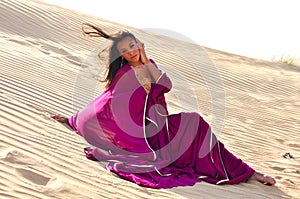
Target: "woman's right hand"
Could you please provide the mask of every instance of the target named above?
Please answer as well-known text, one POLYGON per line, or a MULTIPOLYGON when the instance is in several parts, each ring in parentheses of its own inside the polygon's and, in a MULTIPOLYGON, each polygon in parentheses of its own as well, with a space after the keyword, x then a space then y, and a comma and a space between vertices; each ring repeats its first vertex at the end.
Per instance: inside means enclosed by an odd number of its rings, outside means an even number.
POLYGON ((144 63, 145 65, 150 63, 148 58, 147 57, 146 52, 145 54, 144 44, 139 41, 141 40, 136 39, 137 45, 140 52, 140 59, 143 65, 144 63))
POLYGON ((51 116, 52 118, 61 123, 68 123, 68 118, 65 117, 60 115, 55 115, 51 116))

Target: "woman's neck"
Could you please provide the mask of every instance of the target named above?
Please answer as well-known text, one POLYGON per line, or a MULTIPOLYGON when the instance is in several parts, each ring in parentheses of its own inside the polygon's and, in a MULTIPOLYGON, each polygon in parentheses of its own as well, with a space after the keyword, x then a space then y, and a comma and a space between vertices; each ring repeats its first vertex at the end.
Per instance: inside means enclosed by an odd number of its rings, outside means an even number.
POLYGON ((143 65, 141 61, 137 61, 139 62, 129 62, 129 64, 133 67, 135 67, 143 65))

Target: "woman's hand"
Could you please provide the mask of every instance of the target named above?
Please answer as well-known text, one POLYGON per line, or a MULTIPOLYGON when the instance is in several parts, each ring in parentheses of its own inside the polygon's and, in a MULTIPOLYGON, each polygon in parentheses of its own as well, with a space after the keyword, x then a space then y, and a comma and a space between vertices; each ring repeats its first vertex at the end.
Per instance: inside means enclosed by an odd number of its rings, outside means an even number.
POLYGON ((51 116, 52 118, 61 123, 68 123, 68 118, 65 117, 60 115, 55 115, 51 116))
POLYGON ((147 69, 150 73, 154 81, 154 82, 158 82, 157 81, 161 75, 161 71, 155 66, 150 62, 146 55, 144 48, 144 44, 142 43, 137 39, 137 43, 140 53, 140 59, 143 65, 144 64, 147 68, 147 69))
POLYGON ((141 40, 136 39, 137 45, 140 52, 140 59, 143 64, 149 64, 149 61, 146 55, 144 47, 144 44, 139 41, 141 40))

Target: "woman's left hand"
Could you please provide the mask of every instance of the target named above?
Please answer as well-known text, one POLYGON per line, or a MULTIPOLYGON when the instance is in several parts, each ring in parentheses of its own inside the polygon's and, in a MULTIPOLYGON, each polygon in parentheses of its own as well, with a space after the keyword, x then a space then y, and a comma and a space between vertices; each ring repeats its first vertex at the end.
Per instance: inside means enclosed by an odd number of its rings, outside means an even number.
POLYGON ((140 54, 140 59, 143 64, 149 64, 149 61, 146 55, 144 47, 144 44, 139 41, 141 40, 136 39, 138 48, 139 48, 140 54))

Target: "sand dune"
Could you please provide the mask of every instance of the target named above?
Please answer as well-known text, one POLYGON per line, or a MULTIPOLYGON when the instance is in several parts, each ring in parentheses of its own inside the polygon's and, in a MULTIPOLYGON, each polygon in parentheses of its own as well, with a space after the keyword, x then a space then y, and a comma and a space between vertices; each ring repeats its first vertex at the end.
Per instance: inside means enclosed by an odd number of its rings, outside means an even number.
POLYGON ((0 198, 155 198, 300 198, 300 137, 300 84, 299 77, 300 67, 248 58, 211 49, 180 41, 129 27, 34 0, 1 0, 0 5, 0 39, 1 43, 0 54, 0 176, 0 198), (145 42, 148 55, 154 58, 161 67, 168 72, 174 84, 174 91, 167 96, 171 112, 181 111, 183 106, 192 109, 196 108, 208 121, 213 122, 216 113, 221 120, 222 133, 218 136, 227 146, 227 148, 256 169, 275 177, 278 182, 276 186, 265 186, 257 182, 242 183, 238 185, 218 186, 202 182, 192 187, 180 187, 171 189, 157 190, 142 187, 121 179, 106 170, 103 165, 86 159, 82 150, 87 144, 81 138, 69 129, 50 118, 50 114, 59 113, 69 116, 82 107, 100 92, 104 86, 98 82, 103 69, 96 58, 97 52, 108 44, 104 40, 84 37, 81 32, 82 21, 100 25, 109 31, 115 31, 121 28, 129 29, 145 42), (288 151, 294 158, 283 157, 288 151), (212 60, 215 63, 218 75, 212 66, 212 60), (206 52, 211 59, 207 59, 206 52))

